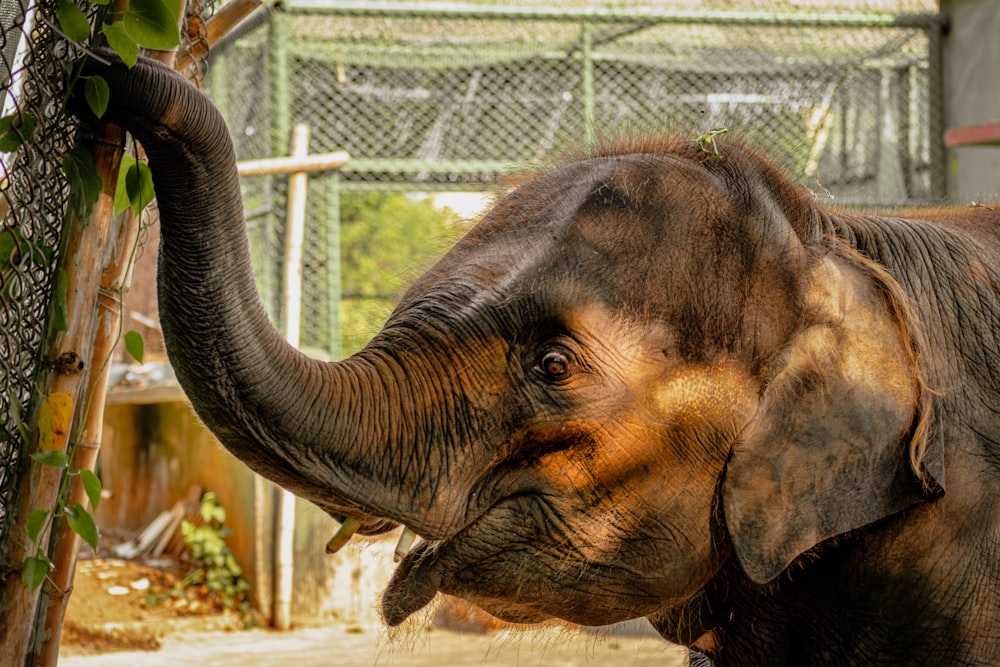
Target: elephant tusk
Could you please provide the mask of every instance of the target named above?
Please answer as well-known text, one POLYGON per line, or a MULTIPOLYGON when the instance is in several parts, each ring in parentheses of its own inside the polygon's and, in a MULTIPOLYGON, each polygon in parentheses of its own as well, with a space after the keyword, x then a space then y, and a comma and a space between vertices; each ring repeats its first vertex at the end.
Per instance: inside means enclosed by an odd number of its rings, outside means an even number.
POLYGON ((407 554, 417 535, 413 530, 405 526, 396 545, 394 552, 394 562, 400 562, 407 554))
POLYGON ((325 549, 328 554, 334 554, 349 542, 353 535, 357 532, 361 525, 361 521, 353 517, 346 517, 339 528, 333 536, 328 542, 325 549))

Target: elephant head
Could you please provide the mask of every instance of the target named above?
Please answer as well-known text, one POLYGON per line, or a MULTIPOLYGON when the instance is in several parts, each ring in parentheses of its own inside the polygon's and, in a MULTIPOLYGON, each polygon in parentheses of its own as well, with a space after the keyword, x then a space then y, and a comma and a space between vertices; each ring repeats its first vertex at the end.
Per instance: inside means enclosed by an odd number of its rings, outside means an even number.
POLYGON ((880 521, 941 492, 941 455, 932 435, 932 399, 922 372, 920 332, 897 282, 871 260, 836 239, 839 224, 754 153, 734 144, 720 144, 721 159, 684 140, 648 140, 617 143, 522 181, 406 293, 381 332, 358 354, 335 364, 308 359, 283 341, 259 304, 250 267, 234 158, 226 127, 207 99, 164 68, 144 61, 135 67, 90 65, 110 82, 109 116, 143 142, 155 178, 162 230, 159 282, 160 313, 170 359, 197 413, 231 451, 250 467, 341 519, 352 517, 370 534, 404 523, 422 538, 400 565, 384 598, 385 619, 397 625, 441 591, 463 597, 508 620, 528 622, 557 617, 584 624, 604 624, 681 607, 733 562, 755 583, 772 582, 795 560, 826 540, 880 521))

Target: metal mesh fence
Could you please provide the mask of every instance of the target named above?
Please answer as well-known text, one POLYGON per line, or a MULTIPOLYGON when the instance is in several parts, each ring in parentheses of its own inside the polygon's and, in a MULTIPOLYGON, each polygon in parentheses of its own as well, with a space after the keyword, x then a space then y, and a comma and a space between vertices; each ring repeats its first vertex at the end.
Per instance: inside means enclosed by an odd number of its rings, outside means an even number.
MULTIPOLYGON (((311 152, 347 150, 353 159, 337 176, 316 181, 310 203, 304 345, 334 350, 338 251, 332 229, 338 222, 338 197, 361 191, 475 190, 491 185, 504 173, 544 161, 551 152, 605 135, 666 130, 695 139, 710 129, 723 128, 763 149, 803 185, 839 204, 896 205, 939 201, 944 194, 936 4, 929 0, 840 0, 785 3, 723 0, 692 10, 689 3, 664 1, 643 9, 591 9, 590 4, 565 1, 550 9, 537 3, 495 5, 340 2, 289 0, 283 12, 261 13, 245 25, 241 35, 215 50, 208 86, 229 120, 241 159, 285 154, 291 124, 304 122, 312 128, 311 152)), ((283 179, 260 177, 244 182, 260 286, 273 313, 280 303, 280 251, 284 217, 283 179)))
POLYGON ((15 470, 25 447, 18 427, 20 412, 32 401, 32 384, 37 372, 68 188, 59 161, 69 144, 73 127, 63 110, 63 78, 60 62, 67 58, 66 44, 51 30, 55 2, 30 3, 26 0, 5 0, 0 7, 0 83, 3 93, 1 117, 17 116, 23 135, 32 135, 22 148, 9 152, 0 152, 0 424, 0 539, 6 534, 7 509, 16 490, 15 470), (33 122, 34 133, 27 132, 33 122))

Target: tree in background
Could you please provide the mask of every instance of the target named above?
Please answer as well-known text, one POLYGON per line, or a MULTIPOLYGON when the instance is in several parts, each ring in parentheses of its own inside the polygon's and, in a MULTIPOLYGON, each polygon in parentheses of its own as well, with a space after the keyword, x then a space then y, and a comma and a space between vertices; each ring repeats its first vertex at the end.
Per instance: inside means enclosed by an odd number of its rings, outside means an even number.
POLYGON ((379 331, 406 287, 431 266, 468 229, 468 225, 450 208, 436 208, 429 197, 417 198, 406 193, 348 193, 341 199, 342 297, 341 311, 343 355, 347 356, 359 350, 379 331))

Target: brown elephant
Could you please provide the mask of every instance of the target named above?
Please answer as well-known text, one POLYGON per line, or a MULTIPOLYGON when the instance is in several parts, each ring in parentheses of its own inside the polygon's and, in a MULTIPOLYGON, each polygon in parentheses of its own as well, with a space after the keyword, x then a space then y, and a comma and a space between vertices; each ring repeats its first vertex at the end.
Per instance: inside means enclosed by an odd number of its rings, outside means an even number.
POLYGON ((146 148, 157 188, 162 228, 159 286, 160 312, 171 361, 198 414, 232 452, 257 471, 369 535, 404 523, 422 538, 400 565, 384 597, 384 618, 393 626, 430 602, 439 591, 466 598, 505 620, 531 622, 557 617, 586 625, 646 616, 667 639, 706 650, 719 665, 1000 665, 1000 214, 986 207, 875 217, 824 208, 757 154, 734 143, 719 143, 719 157, 690 141, 655 138, 614 143, 523 181, 406 293, 381 332, 359 354, 339 363, 316 362, 286 344, 261 307, 251 272, 234 157, 226 127, 208 100, 165 68, 143 61, 132 70, 91 64, 112 87, 108 117, 133 132, 146 148))

